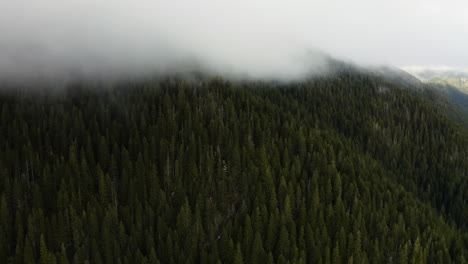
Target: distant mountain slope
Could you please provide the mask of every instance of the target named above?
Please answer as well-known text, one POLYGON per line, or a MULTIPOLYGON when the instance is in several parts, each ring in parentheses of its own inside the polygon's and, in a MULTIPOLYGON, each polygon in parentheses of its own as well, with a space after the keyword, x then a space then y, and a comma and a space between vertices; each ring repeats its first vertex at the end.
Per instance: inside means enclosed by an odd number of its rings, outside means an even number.
POLYGON ((403 88, 412 90, 417 89, 421 89, 426 88, 423 82, 419 79, 413 75, 403 70, 396 67, 390 66, 382 66, 371 69, 376 73, 382 77, 394 83, 400 87, 403 88))
MULTIPOLYGON (((417 74, 414 75, 404 70, 395 67, 387 66, 375 68, 371 70, 382 78, 388 81, 398 87, 406 89, 415 95, 421 97, 429 103, 433 105, 449 118, 466 128, 468 128, 468 95, 464 93, 459 89, 449 85, 444 85, 426 81, 421 76, 417 74)), ((430 71, 425 71, 421 75, 425 77, 433 76, 430 71)))
POLYGON ((448 85, 456 88, 463 92, 468 94, 468 72, 459 70, 449 69, 432 69, 408 70, 413 74, 426 83, 433 84, 444 85, 444 86, 448 85))
POLYGON ((436 84, 450 86, 454 87, 458 89, 462 92, 468 95, 468 78, 464 77, 458 78, 445 78, 437 77, 439 78, 434 78, 426 81, 427 83, 432 84, 436 84))
POLYGON ((452 85, 434 82, 429 82, 428 85, 439 91, 440 91, 462 107, 466 109, 468 109, 468 93, 463 92, 462 90, 452 85))

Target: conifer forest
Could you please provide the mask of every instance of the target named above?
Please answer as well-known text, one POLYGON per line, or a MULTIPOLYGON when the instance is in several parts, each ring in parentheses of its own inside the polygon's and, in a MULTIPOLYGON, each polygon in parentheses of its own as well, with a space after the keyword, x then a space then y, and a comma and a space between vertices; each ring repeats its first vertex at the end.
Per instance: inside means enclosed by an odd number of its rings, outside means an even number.
POLYGON ((334 74, 292 82, 233 80, 220 77, 199 76, 191 77, 169 76, 152 80, 108 83, 77 82, 62 90, 53 92, 47 89, 0 89, 0 263, 21 264, 71 263, 122 264, 145 263, 270 263, 357 264, 380 263, 468 263, 468 130, 451 119, 428 101, 393 83, 370 73, 341 71, 334 74))

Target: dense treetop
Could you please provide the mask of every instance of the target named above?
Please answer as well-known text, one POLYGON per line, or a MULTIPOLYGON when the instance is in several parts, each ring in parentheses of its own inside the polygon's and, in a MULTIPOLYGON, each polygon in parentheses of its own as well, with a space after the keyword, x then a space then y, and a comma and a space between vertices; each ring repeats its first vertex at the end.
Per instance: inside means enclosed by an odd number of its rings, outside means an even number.
POLYGON ((169 78, 157 81, 123 83, 106 88, 89 84, 79 84, 57 94, 42 91, 0 90, 0 262, 5 263, 332 263, 464 263, 468 260, 468 145, 467 132, 447 119, 433 106, 388 82, 364 73, 345 72, 291 84, 247 81, 227 81, 220 78, 169 78))

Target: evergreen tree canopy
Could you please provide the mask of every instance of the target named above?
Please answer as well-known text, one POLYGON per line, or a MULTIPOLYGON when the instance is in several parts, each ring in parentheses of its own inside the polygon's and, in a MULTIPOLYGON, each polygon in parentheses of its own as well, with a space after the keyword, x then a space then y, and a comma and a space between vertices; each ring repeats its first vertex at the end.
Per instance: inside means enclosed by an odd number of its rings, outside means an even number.
POLYGON ((359 263, 465 263, 468 258, 468 133, 423 100, 383 80, 368 74, 343 71, 334 75, 290 84, 247 81, 227 81, 220 78, 169 78, 157 81, 122 83, 109 88, 94 84, 78 84, 55 95, 47 91, 0 90, 0 263, 359 263))

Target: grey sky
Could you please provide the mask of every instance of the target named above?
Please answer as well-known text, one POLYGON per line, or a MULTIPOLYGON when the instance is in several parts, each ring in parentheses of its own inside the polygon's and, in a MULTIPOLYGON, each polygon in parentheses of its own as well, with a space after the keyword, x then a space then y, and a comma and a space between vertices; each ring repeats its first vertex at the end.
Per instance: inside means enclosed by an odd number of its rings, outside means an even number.
POLYGON ((9 76, 18 72, 52 74, 63 71, 79 70, 85 72, 114 72, 131 73, 166 69, 170 69, 183 62, 196 61, 220 72, 231 71, 264 77, 273 76, 298 76, 310 67, 315 68, 323 62, 324 58, 315 51, 322 51, 340 59, 345 59, 364 64, 390 64, 398 66, 418 65, 423 66, 447 66, 468 69, 468 2, 455 0, 391 0, 328 0, 290 1, 238 0, 234 1, 212 0, 183 1, 179 0, 26 0, 0 0, 0 74, 9 76))

